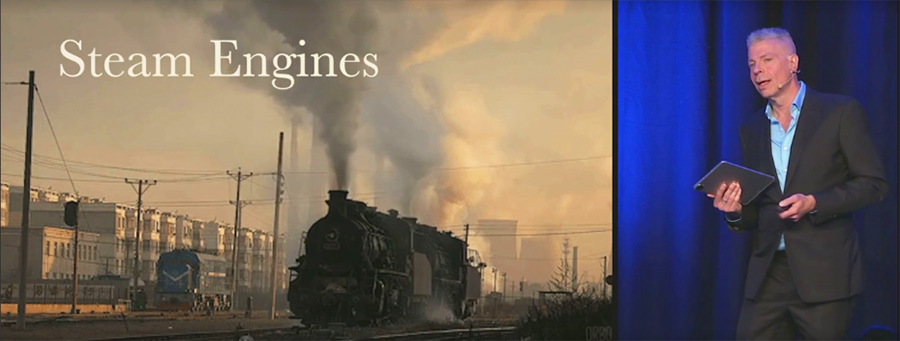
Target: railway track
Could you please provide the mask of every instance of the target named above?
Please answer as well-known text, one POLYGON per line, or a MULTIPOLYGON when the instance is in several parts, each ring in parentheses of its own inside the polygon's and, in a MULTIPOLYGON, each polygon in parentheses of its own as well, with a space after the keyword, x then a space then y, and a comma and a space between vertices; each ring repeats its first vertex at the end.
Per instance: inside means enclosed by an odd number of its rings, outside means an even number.
MULTIPOLYGON (((347 333, 343 330, 327 329, 299 330, 295 328, 278 328, 220 332, 170 334, 152 335, 147 335, 119 338, 103 339, 97 341, 173 341, 177 340, 206 341, 275 341, 298 340, 344 340, 399 341, 422 340, 441 340, 445 341, 460 340, 512 340, 516 327, 501 327, 464 328, 431 330, 402 333, 386 334, 368 337, 354 337, 353 333, 347 333)), ((370 330, 365 334, 372 334, 375 330, 370 330)))
POLYGON ((275 334, 281 334, 283 335, 294 334, 295 331, 290 328, 267 328, 263 329, 256 329, 218 332, 181 333, 175 334, 167 334, 132 336, 119 338, 99 339, 95 341, 161 341, 190 340, 195 341, 202 340, 206 341, 221 340, 254 340, 275 334))
POLYGON ((493 327, 460 329, 438 330, 396 334, 376 336, 371 338, 359 339, 361 341, 365 340, 396 341, 419 340, 441 340, 445 341, 466 340, 512 340, 515 332, 517 328, 511 327, 493 327))
MULTIPOLYGON (((184 320, 207 319, 228 319, 241 318, 245 317, 246 312, 219 312, 212 316, 199 312, 142 312, 140 313, 94 314, 74 315, 70 314, 52 315, 44 315, 30 316, 26 317, 26 324, 59 323, 77 323, 119 320, 138 321, 167 320, 184 320)), ((13 326, 17 321, 13 318, 3 318, 0 322, 4 326, 13 326)), ((258 316, 264 314, 268 314, 268 312, 256 311, 253 316, 258 316)))

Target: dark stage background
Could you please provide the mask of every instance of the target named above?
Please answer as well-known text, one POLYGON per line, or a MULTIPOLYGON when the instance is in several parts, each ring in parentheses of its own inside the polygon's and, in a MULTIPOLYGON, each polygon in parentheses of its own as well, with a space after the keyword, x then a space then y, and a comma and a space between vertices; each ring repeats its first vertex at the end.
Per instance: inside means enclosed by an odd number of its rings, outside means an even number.
POLYGON ((693 190, 691 186, 721 159, 741 163, 737 129, 742 120, 764 106, 764 101, 752 86, 747 65, 746 36, 757 28, 777 26, 791 31, 800 56, 800 77, 811 89, 854 96, 863 105, 892 189, 884 203, 857 213, 856 220, 867 271, 866 293, 860 298, 850 332, 854 338, 869 325, 883 325, 898 329, 898 138, 898 5, 897 1, 848 2, 667 2, 627 1, 618 3, 617 150, 617 265, 618 335, 622 339, 733 339, 742 297, 743 283, 749 251, 748 235, 732 232, 725 227, 722 217, 705 195, 693 190))

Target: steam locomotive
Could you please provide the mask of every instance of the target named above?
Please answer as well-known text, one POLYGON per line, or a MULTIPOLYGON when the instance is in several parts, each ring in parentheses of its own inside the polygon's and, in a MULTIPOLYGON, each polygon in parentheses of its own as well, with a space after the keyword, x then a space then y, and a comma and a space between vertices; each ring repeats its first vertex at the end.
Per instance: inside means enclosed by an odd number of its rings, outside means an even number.
POLYGON ((398 211, 390 210, 387 215, 361 202, 347 199, 348 191, 334 190, 329 192, 328 213, 311 226, 304 242, 306 254, 297 259, 297 265, 290 268, 293 277, 289 284, 288 299, 294 318, 302 320, 305 325, 341 322, 351 325, 364 324, 389 324, 402 319, 413 320, 423 317, 427 311, 448 310, 456 319, 463 319, 473 314, 475 303, 481 294, 480 267, 467 257, 468 250, 465 242, 447 232, 441 232, 434 227, 417 223, 416 218, 398 216, 398 211))
POLYGON ((173 250, 160 255, 157 262, 157 282, 154 295, 156 307, 160 310, 177 311, 186 311, 225 310, 230 309, 231 303, 230 289, 231 285, 231 278, 227 274, 230 263, 224 257, 187 250, 173 250))

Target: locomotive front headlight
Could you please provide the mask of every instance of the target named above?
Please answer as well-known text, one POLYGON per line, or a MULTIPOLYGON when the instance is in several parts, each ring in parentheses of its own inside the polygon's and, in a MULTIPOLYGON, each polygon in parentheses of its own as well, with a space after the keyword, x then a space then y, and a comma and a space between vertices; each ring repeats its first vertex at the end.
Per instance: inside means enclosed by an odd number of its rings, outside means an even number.
POLYGON ((338 232, 335 230, 330 230, 325 236, 325 240, 328 242, 335 242, 338 240, 339 236, 338 232))

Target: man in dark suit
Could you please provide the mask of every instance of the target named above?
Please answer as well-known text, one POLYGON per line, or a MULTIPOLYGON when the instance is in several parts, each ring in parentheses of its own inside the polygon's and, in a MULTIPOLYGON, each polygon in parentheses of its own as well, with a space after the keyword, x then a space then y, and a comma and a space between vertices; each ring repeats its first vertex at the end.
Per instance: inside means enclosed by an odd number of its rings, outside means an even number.
POLYGON ((723 184, 713 198, 715 207, 724 213, 728 228, 737 231, 747 231, 751 234, 752 253, 747 271, 743 303, 737 330, 738 339, 794 339, 798 333, 805 339, 844 339, 850 321, 856 297, 863 289, 863 264, 857 236, 852 223, 851 212, 882 201, 887 191, 884 169, 867 128, 863 110, 857 100, 844 96, 816 92, 797 79, 799 60, 791 35, 783 29, 769 28, 752 32, 747 39, 750 77, 756 89, 767 101, 767 105, 747 120, 740 128, 740 140, 744 166, 775 176, 778 180, 745 207, 740 204, 740 184, 723 184))

